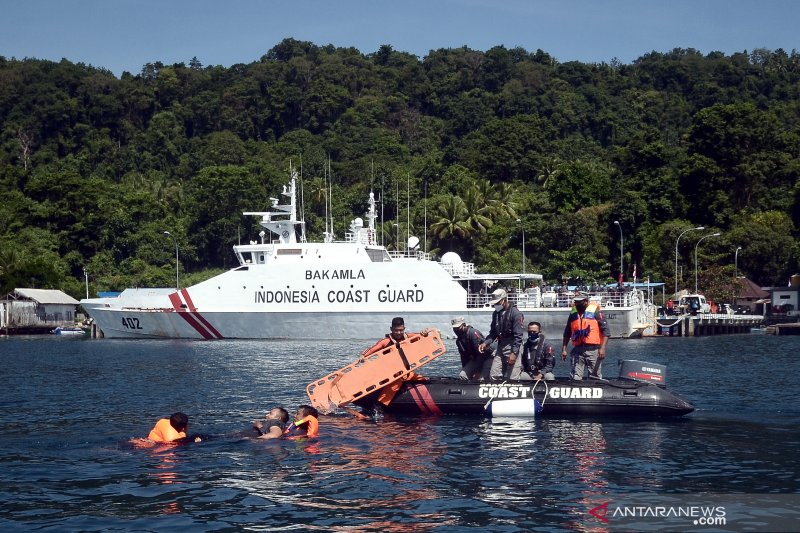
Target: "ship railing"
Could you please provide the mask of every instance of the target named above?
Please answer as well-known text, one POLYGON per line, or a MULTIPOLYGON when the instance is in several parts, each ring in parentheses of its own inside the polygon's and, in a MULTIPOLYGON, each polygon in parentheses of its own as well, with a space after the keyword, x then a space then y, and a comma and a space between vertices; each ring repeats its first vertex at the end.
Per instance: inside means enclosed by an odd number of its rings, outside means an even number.
POLYGON ((447 263, 439 262, 440 266, 447 272, 452 276, 456 277, 473 276, 475 273, 475 268, 474 264, 469 262, 453 263, 447 263))
MULTIPOLYGON (((574 301, 575 292, 571 291, 537 291, 529 290, 524 292, 508 291, 508 298, 510 302, 520 308, 572 308, 574 301)), ((602 310, 610 310, 616 307, 642 307, 645 303, 643 294, 639 291, 589 291, 587 293, 592 301, 600 304, 602 310)), ((490 293, 470 293, 467 299, 467 307, 472 308, 479 308, 488 306, 490 293)))
POLYGON ((389 250, 388 252, 390 257, 394 260, 424 260, 429 261, 431 257, 430 253, 424 252, 420 250, 389 250))
POLYGON ((345 234, 345 242, 350 243, 359 243, 367 246, 376 244, 375 239, 375 231, 367 228, 364 228, 356 231, 347 231, 345 234))

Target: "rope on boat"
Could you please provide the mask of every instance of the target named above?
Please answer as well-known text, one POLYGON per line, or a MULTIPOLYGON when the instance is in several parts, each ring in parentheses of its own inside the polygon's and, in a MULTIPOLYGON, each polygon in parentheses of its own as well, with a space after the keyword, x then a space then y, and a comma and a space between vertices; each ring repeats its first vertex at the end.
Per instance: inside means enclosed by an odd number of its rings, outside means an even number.
POLYGON ((548 396, 549 389, 549 385, 547 384, 546 379, 537 380, 531 390, 531 398, 535 401, 534 395, 536 388, 540 382, 544 382, 545 392, 541 405, 542 410, 543 410, 546 399, 548 396))
MULTIPOLYGON (((486 411, 493 400, 496 396, 491 396, 487 402, 484 406, 484 411, 486 411)), ((505 380, 498 386, 500 387, 504 386, 506 384, 506 380, 505 380)))

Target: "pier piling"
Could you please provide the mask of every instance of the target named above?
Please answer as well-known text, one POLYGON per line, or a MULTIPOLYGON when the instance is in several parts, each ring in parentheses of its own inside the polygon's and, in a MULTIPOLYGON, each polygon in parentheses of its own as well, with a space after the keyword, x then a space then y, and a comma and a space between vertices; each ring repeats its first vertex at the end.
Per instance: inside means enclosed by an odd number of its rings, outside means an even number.
MULTIPOLYGON (((657 333, 662 336, 700 336, 750 333, 751 328, 760 326, 763 321, 763 317, 756 315, 699 314, 695 315, 687 314, 673 317, 662 317, 657 319, 657 333)), ((800 324, 793 324, 797 327, 797 333, 786 333, 789 334, 800 334, 800 324)))

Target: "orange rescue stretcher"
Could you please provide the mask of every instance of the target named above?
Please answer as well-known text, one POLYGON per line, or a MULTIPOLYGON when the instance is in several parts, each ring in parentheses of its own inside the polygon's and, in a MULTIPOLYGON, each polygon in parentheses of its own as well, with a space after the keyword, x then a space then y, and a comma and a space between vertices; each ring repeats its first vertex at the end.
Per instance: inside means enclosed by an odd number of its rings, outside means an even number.
POLYGON ((313 406, 319 411, 327 414, 342 406, 405 378, 424 365, 446 352, 439 331, 432 329, 425 335, 414 334, 407 339, 371 354, 307 385, 307 393, 313 406))

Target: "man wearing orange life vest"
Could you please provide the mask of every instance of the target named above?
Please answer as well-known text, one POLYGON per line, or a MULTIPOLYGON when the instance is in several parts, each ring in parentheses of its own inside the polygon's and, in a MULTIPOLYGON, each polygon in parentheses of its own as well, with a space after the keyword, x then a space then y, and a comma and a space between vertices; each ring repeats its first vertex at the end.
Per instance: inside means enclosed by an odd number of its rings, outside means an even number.
MULTIPOLYGON (((186 432, 188 428, 188 416, 180 411, 171 415, 169 419, 165 418, 159 420, 149 434, 148 439, 157 443, 172 443, 186 438, 186 432)), ((200 438, 196 437, 194 442, 199 442, 200 438)))
POLYGON ((570 365, 571 369, 570 377, 574 380, 583 380, 584 370, 588 369, 589 377, 602 379, 601 366, 606 353, 606 345, 610 334, 610 330, 598 304, 590 303, 587 295, 578 293, 574 299, 574 306, 570 314, 564 331, 561 358, 566 362, 568 342, 572 341, 571 361, 570 365))
MULTIPOLYGON (((391 324, 390 333, 376 343, 371 347, 363 351, 359 356, 362 361, 372 354, 382 350, 393 344, 398 344, 402 341, 414 336, 427 336, 428 330, 424 330, 420 333, 406 333, 403 317, 393 317, 391 324)), ((420 378, 413 372, 411 372, 402 379, 384 387, 380 392, 377 401, 384 405, 388 405, 402 386, 403 381, 412 381, 420 378)))
POLYGON ((289 439, 301 437, 318 437, 319 420, 318 422, 319 415, 318 411, 314 407, 307 405, 300 405, 295 415, 294 421, 286 429, 284 435, 289 439))

